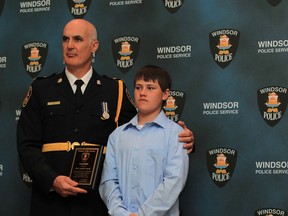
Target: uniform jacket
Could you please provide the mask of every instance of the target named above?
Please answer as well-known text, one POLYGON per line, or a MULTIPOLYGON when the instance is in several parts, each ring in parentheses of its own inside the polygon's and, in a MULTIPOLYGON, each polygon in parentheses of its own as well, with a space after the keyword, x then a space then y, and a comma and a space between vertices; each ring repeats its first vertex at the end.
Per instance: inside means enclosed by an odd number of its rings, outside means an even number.
MULTIPOLYGON (((65 72, 45 78, 39 78, 34 80, 23 103, 22 109, 17 128, 17 143, 19 155, 23 165, 32 180, 31 216, 37 215, 46 216, 68 216, 73 215, 98 216, 107 215, 107 210, 100 197, 98 192, 98 188, 94 191, 90 191, 86 194, 63 198, 55 192, 50 190, 54 180, 59 175, 69 175, 74 152, 57 151, 41 153, 42 145, 46 143, 65 142, 84 142, 106 145, 110 133, 116 128, 115 117, 117 107, 118 95, 118 81, 105 76, 98 75, 94 70, 93 74, 87 86, 81 102, 77 104, 75 98, 73 91, 67 78, 65 72), (104 101, 107 103, 110 118, 106 119, 102 117, 104 101)), ((123 99, 121 111, 119 119, 119 125, 127 122, 136 114, 136 110, 130 99, 125 86, 123 87, 123 99)))

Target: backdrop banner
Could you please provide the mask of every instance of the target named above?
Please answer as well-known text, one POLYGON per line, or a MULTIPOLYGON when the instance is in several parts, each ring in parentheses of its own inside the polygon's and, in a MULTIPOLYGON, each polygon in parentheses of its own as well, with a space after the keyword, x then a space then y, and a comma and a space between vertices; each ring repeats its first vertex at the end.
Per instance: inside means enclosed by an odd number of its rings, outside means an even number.
POLYGON ((0 216, 28 216, 32 180, 22 167, 18 159, 16 144, 16 126, 21 112, 21 108, 33 79, 61 72, 64 68, 62 53, 62 29, 68 21, 78 18, 90 21, 97 27, 100 46, 93 60, 93 66, 98 73, 124 80, 133 96, 133 78, 138 69, 147 64, 156 64, 168 70, 173 80, 171 94, 163 108, 168 118, 175 121, 183 120, 195 135, 195 152, 189 155, 190 159, 189 176, 184 190, 180 197, 180 207, 184 216, 259 216, 286 216, 288 211, 288 132, 288 117, 286 113, 288 98, 287 90, 288 86, 288 30, 287 26, 288 14, 288 2, 279 0, 263 0, 259 1, 243 0, 239 1, 209 0, 153 0, 84 0, 80 1, 72 0, 0 0, 0 122, 0 195, 1 199, 0 216))

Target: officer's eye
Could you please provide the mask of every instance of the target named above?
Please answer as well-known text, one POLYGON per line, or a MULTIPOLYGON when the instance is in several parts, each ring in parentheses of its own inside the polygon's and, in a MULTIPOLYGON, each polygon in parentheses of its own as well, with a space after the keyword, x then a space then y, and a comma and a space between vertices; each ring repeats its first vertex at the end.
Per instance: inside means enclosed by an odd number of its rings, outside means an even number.
POLYGON ((83 41, 83 38, 80 36, 76 36, 75 35, 74 40, 78 42, 83 41))
POLYGON ((65 42, 69 41, 69 38, 67 36, 63 36, 62 39, 63 42, 65 42))

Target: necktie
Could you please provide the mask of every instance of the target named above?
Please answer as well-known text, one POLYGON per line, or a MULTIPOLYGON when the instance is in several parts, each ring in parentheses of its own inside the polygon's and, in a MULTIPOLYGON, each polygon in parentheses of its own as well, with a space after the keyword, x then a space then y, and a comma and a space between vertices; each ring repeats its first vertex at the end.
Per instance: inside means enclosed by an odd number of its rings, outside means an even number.
POLYGON ((82 94, 81 87, 84 83, 81 79, 79 79, 75 81, 75 83, 77 87, 75 92, 75 96, 78 103, 81 99, 82 94))

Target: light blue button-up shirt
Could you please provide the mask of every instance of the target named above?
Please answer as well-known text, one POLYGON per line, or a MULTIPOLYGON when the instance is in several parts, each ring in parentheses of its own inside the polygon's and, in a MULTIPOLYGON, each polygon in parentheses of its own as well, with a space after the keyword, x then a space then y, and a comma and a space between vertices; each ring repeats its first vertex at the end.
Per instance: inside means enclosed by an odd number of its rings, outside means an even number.
POLYGON ((138 124, 138 117, 137 115, 129 122, 117 128, 109 137, 105 161, 99 191, 102 198, 106 204, 111 215, 116 216, 128 216, 131 212, 135 212, 140 216, 175 216, 179 215, 179 202, 178 197, 184 186, 187 178, 189 162, 187 152, 183 147, 183 143, 179 143, 178 138, 178 133, 184 130, 178 124, 168 119, 162 110, 154 121, 146 124, 141 128, 138 124))

